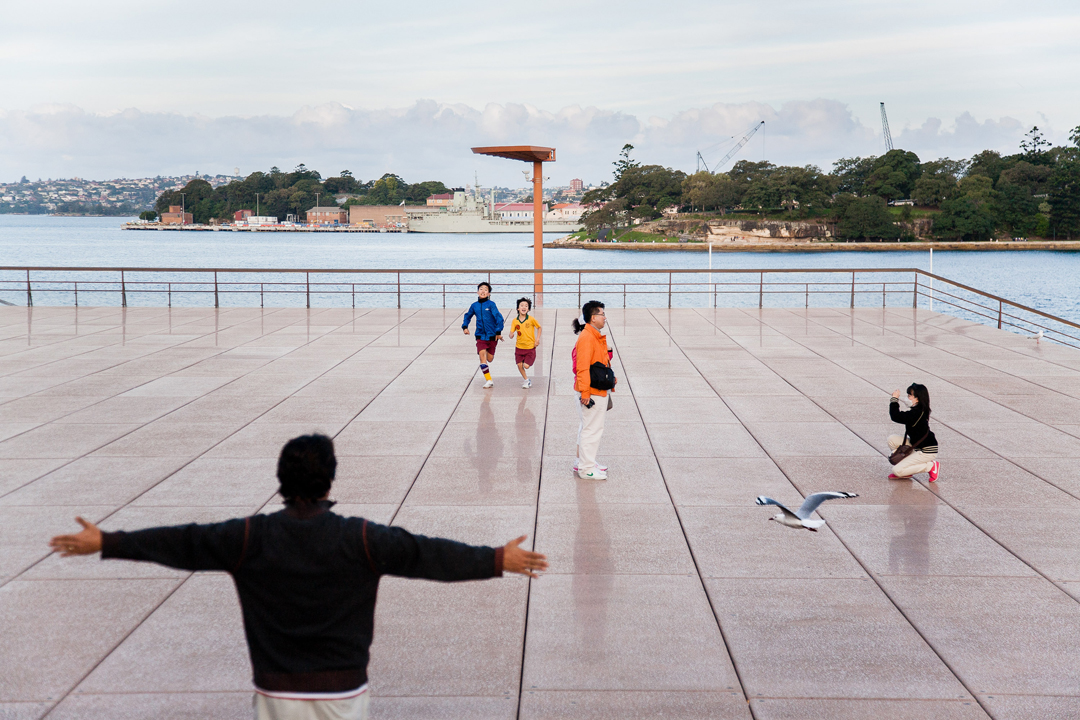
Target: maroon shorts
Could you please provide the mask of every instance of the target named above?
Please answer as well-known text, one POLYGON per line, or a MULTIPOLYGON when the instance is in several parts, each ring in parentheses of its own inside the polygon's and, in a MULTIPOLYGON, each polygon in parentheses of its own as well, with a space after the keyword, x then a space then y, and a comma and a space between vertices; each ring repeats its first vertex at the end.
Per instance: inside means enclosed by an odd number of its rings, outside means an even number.
POLYGON ((536 354, 535 348, 527 349, 515 348, 515 363, 525 364, 531 366, 535 364, 536 354))
POLYGON ((476 344, 477 352, 486 351, 493 357, 496 351, 497 341, 493 339, 491 340, 485 340, 477 339, 476 344))

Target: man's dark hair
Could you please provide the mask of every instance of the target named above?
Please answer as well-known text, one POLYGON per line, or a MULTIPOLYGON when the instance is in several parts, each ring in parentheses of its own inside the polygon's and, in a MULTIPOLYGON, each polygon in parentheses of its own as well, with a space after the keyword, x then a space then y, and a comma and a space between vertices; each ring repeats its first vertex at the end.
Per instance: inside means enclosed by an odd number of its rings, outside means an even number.
POLYGON ((526 302, 530 311, 532 307, 531 299, 524 297, 519 298, 515 304, 515 308, 519 307, 522 302, 526 302))
POLYGON ((329 491, 335 476, 337 463, 332 439, 322 434, 314 434, 297 437, 287 442, 282 449, 279 459, 277 473, 280 484, 279 491, 287 504, 298 501, 314 501, 323 498, 329 491))
POLYGON ((491 285, 487 282, 485 281, 478 284, 477 289, 478 290, 482 287, 487 287, 489 291, 489 294, 492 290, 492 289, 491 285))
MULTIPOLYGON (((592 317, 601 309, 606 306, 600 301, 587 301, 582 308, 582 315, 586 325, 590 322, 592 317)), ((585 325, 581 324, 578 319, 574 319, 573 324, 575 334, 579 334, 584 329, 585 325)))
POLYGON ((925 385, 914 383, 907 388, 907 394, 914 396, 918 402, 918 407, 927 414, 931 414, 930 399, 928 389, 925 385))

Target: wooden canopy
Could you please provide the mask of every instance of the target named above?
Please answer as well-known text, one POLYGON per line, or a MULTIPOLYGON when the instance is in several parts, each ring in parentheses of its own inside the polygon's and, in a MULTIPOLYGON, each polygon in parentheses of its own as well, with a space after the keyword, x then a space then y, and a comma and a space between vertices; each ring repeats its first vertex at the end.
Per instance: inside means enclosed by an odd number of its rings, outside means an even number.
POLYGON ((555 148, 535 146, 494 146, 492 147, 475 147, 471 149, 473 153, 531 162, 548 162, 555 161, 555 148))

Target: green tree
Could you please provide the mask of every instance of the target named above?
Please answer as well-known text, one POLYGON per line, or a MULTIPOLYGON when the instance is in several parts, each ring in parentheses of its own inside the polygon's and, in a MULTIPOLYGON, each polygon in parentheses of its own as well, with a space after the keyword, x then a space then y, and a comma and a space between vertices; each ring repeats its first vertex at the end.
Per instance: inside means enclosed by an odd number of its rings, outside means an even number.
POLYGON ((205 222, 212 216, 208 215, 201 218, 196 215, 196 208, 205 200, 209 199, 215 192, 209 182, 201 179, 193 179, 179 190, 169 191, 164 192, 156 201, 155 208, 159 214, 168 211, 169 206, 174 205, 185 207, 187 212, 193 213, 193 222, 198 223, 205 222))
POLYGON ((1004 160, 1000 154, 995 151, 987 150, 974 155, 970 161, 966 173, 968 176, 975 175, 982 175, 990 178, 993 183, 997 182, 1001 174, 1010 164, 1004 160))
POLYGON ((912 197, 917 205, 936 207, 942 202, 956 193, 959 177, 963 174, 968 161, 955 161, 948 158, 942 158, 922 164, 922 174, 915 183, 912 197))
POLYGON ((935 219, 933 225, 933 233, 940 238, 970 241, 987 240, 991 238, 994 231, 994 219, 984 203, 979 202, 971 196, 963 195, 944 201, 941 206, 941 212, 935 219))
POLYGON ((865 183, 873 170, 878 158, 874 156, 864 158, 860 157, 848 158, 841 158, 834 162, 832 174, 837 184, 837 191, 859 195, 865 194, 865 183))
POLYGON ((1058 237, 1063 235, 1070 239, 1072 235, 1080 235, 1080 150, 1070 150, 1067 157, 1059 159, 1052 171, 1048 181, 1049 227, 1052 233, 1058 237))
POLYGON ((873 165, 873 169, 864 184, 864 194, 878 195, 888 200, 892 200, 911 197, 917 181, 921 174, 920 158, 913 152, 895 149, 876 159, 873 165))
POLYGON ((614 178, 616 182, 622 177, 625 172, 640 167, 639 163, 631 159, 630 154, 634 149, 633 145, 626 143, 620 151, 620 156, 618 160, 612 163, 615 167, 614 178))
POLYGON ((405 193, 405 197, 407 204, 425 204, 428 197, 438 194, 445 194, 450 191, 441 181, 425 181, 408 185, 405 193))
POLYGON ((734 181, 726 174, 716 174, 703 170, 685 178, 682 185, 682 204, 689 205, 692 209, 703 210, 723 210, 737 205, 740 200, 740 195, 734 181))
POLYGON ((147 210, 139 214, 139 219, 146 221, 154 221, 158 218, 158 213, 153 210, 147 210))
POLYGON ((1044 152, 1044 148, 1049 149, 1051 146, 1051 142, 1045 140, 1044 136, 1037 126, 1033 126, 1031 130, 1026 134, 1024 140, 1021 141, 1020 146, 1021 151, 1030 158, 1032 156, 1039 156, 1044 152))
POLYGON ((901 231, 893 222, 884 199, 877 196, 852 198, 847 204, 844 214, 837 226, 837 233, 839 237, 847 239, 895 239, 901 235, 901 231))

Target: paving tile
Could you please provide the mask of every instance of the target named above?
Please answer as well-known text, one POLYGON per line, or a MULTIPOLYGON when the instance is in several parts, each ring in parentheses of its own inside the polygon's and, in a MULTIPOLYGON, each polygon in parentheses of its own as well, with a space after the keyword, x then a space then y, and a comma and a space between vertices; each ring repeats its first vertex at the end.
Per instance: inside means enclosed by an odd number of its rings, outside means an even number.
POLYGON ((434 720, 515 720, 517 716, 517 693, 493 697, 475 696, 458 697, 450 696, 421 697, 397 696, 373 693, 369 709, 371 720, 401 719, 434 720))
MULTIPOLYGON (((640 422, 614 422, 606 418, 599 451, 605 456, 652 456, 652 451, 649 435, 640 422)), ((544 431, 544 447, 546 451, 561 454, 574 453, 577 447, 578 423, 558 423, 548 422, 544 431)))
POLYGON ((233 377, 229 376, 219 377, 188 376, 173 376, 157 378, 132 389, 122 395, 129 397, 175 397, 192 398, 204 395, 231 381, 233 377))
POLYGON ((670 503, 670 499, 655 458, 643 455, 609 455, 605 453, 599 460, 608 466, 608 481, 581 480, 572 469, 575 461, 574 455, 545 455, 541 472, 540 504, 572 504, 587 496, 599 503, 670 503))
POLYGON ((1080 697, 1076 696, 994 695, 981 695, 980 699, 989 709, 995 720, 1044 720, 1048 718, 1068 718, 1080 716, 1080 697))
POLYGON ((28 397, 22 397, 0 404, 0 418, 4 422, 24 422, 45 423, 64 417, 90 406, 107 399, 107 396, 60 396, 42 397, 35 395, 28 397))
POLYGON ((71 460, 60 458, 36 458, 32 459, 14 458, 2 458, 0 462, 0 497, 15 490, 65 464, 71 460))
POLYGON ((681 398, 676 401, 663 397, 634 397, 642 417, 649 423, 674 423, 685 422, 687 418, 693 418, 696 423, 735 423, 739 421, 732 412, 728 403, 715 396, 689 397, 681 398))
POLYGON ((174 589, 178 580, 75 581, 58 580, 54 581, 14 581, 0 587, 0 676, 5 679, 0 685, 0 702, 56 702, 102 659, 174 589))
POLYGON ((514 457, 493 453, 489 456, 455 457, 428 457, 405 501, 405 505, 536 505, 540 466, 537 455, 514 457))
POLYGON ((349 456, 339 458, 336 477, 332 487, 332 497, 340 502, 351 503, 389 503, 400 504, 417 477, 426 459, 426 455, 403 456, 349 456))
POLYGON ((1076 497, 1080 497, 1080 474, 1076 471, 1079 458, 1014 458, 1014 462, 1028 471, 1076 497))
POLYGON ((124 505, 158 483, 189 461, 180 456, 122 458, 91 455, 79 458, 1 498, 0 505, 37 505, 60 506, 85 505, 124 505))
POLYGON ((133 424, 108 424, 104 423, 66 424, 50 423, 26 432, 0 443, 0 458, 75 458, 86 454, 136 430, 140 426, 133 424))
POLYGON ((723 458, 767 457, 765 453, 743 426, 731 424, 705 424, 689 427, 685 424, 666 423, 668 424, 650 423, 647 428, 656 456, 661 458, 672 457, 700 457, 723 458))
POLYGON ((786 503, 801 504, 802 498, 772 460, 767 458, 701 458, 663 457, 659 461, 676 506, 697 505, 721 505, 748 506, 759 495, 765 495, 786 503))
POLYGON ((979 507, 965 509, 966 514, 986 533, 1051 580, 1056 582, 1080 581, 1080 564, 1076 563, 1080 551, 1080 533, 1075 532, 1075 528, 1080 527, 1080 507, 1074 502, 1070 506, 1029 508, 1017 507, 979 507))
POLYGON ((699 572, 705 578, 741 577, 760 578, 865 578, 866 574, 835 536, 828 525, 815 533, 787 528, 769 520, 776 513, 772 507, 698 507, 680 507, 679 514, 699 572))
POLYGON ((238 429, 236 423, 202 423, 185 425, 181 432, 176 425, 159 420, 131 432, 125 436, 98 449, 96 454, 101 456, 120 457, 145 457, 164 456, 193 457, 203 453, 226 438, 238 429))
POLYGON ((921 576, 950 575, 1035 577, 1035 572, 996 541, 1001 539, 981 522, 975 525, 944 504, 843 505, 836 503, 822 508, 822 514, 854 555, 875 575, 916 575, 921 576))
POLYGON ((522 681, 522 690, 702 691, 721 692, 738 690, 738 680, 725 649, 724 642, 698 577, 687 575, 548 575, 533 584, 529 604, 529 630, 522 681), (677 614, 669 610, 674 607, 681 608, 677 614))
POLYGON ((264 458, 240 458, 203 456, 192 461, 133 500, 133 505, 198 506, 259 506, 277 491, 279 484, 276 477, 277 459, 272 457, 264 458))
POLYGON ((946 501, 963 509, 978 507, 1041 507, 1045 508, 1064 507, 1080 508, 1080 501, 1014 464, 1002 459, 978 460, 959 459, 941 462, 941 469, 938 482, 933 485, 933 491, 946 501))
MULTIPOLYGON (((195 574, 188 579, 89 674, 74 690, 74 694, 174 692, 214 692, 247 691, 251 689, 251 668, 246 646, 239 604, 231 578, 224 574, 195 574)), ((162 582, 145 580, 128 582, 162 582)))
MULTIPOLYGON (((892 467, 884 456, 878 457, 817 456, 813 457, 781 457, 776 460, 779 467, 795 486, 805 495, 822 491, 844 491, 858 493, 858 499, 845 500, 845 504, 865 504, 876 505, 907 504, 922 505, 937 502, 935 494, 919 483, 911 480, 887 480, 892 467)), ((948 463, 943 462, 942 467, 949 467, 948 463)))
POLYGON ((374 456, 427 455, 435 444, 444 427, 443 423, 426 421, 408 422, 387 422, 354 422, 345 427, 335 438, 335 452, 339 457, 353 455, 374 456))
POLYGON ((37 720, 45 716, 49 709, 54 706, 54 702, 48 702, 36 703, 32 702, 20 703, 12 703, 0 702, 0 716, 7 720, 37 720))
POLYGON ((804 397, 793 398, 773 395, 739 395, 726 398, 725 402, 741 423, 771 422, 783 418, 797 419, 800 423, 827 422, 836 423, 835 419, 809 399, 804 397))
POLYGON ((207 458, 268 458, 276 460, 280 455, 284 446, 289 440, 303 435, 322 434, 332 437, 338 433, 345 422, 339 422, 335 424, 324 422, 315 424, 309 423, 251 423, 233 433, 205 453, 207 458))
POLYGON ((872 581, 852 579, 809 579, 805 580, 728 578, 706 580, 706 585, 748 697, 831 698, 908 698, 971 699, 960 683, 872 581))
POLYGON ((1003 456, 1010 458, 1031 457, 1080 457, 1080 438, 1062 432, 1053 427, 1032 421, 1024 423, 985 423, 981 424, 967 423, 955 423, 954 427, 969 437, 977 438, 980 443, 1003 456))
POLYGON ((502 458, 514 458, 522 456, 530 458, 540 457, 543 440, 542 428, 528 424, 520 425, 516 423, 491 423, 472 425, 459 423, 446 425, 437 443, 431 453, 433 458, 438 457, 468 458, 479 461, 493 461, 502 458))
POLYGON ((206 718, 225 720, 249 720, 252 715, 252 692, 225 692, 203 693, 190 692, 168 693, 83 694, 68 695, 48 716, 60 720, 143 720, 147 718, 158 720, 202 720, 206 718))
POLYGON ((552 574, 622 574, 626 573, 668 575, 694 572, 694 564, 672 505, 600 504, 590 497, 586 485, 573 505, 543 505, 538 513, 536 525, 537 543, 548 556, 552 574))
POLYGON ((742 693, 722 692, 574 691, 546 691, 528 690, 522 693, 520 718, 529 718, 589 720, 611 720, 619 718, 671 718, 675 720, 696 720, 702 718, 713 718, 717 720, 748 720, 752 717, 742 693))
POLYGON ((771 457, 798 456, 828 453, 832 455, 851 457, 878 457, 881 453, 847 428, 837 423, 768 422, 746 423, 746 428, 771 457))
POLYGON ((884 577, 881 582, 917 629, 976 694, 1051 695, 1080 695, 1080 676, 1074 673, 1047 672, 1048 668, 1076 667, 1080 659, 1080 604, 1052 584, 1042 579, 967 577, 884 577))
POLYGON ((924 720, 929 717, 938 720, 987 720, 989 716, 974 699, 960 700, 898 700, 886 699, 876 700, 793 698, 753 698, 750 705, 757 720, 861 720, 865 718, 888 718, 892 720, 924 720))

